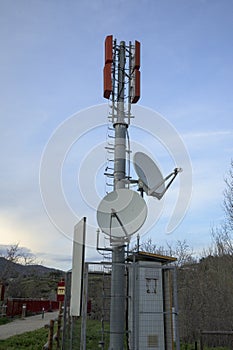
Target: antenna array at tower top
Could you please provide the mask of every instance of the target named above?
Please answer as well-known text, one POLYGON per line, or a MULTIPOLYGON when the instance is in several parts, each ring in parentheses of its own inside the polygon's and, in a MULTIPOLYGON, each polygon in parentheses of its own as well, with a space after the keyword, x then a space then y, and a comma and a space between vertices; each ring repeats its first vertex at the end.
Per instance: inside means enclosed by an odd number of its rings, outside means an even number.
POLYGON ((113 119, 117 109, 116 103, 122 102, 123 104, 128 103, 127 109, 128 108, 127 112, 130 112, 130 107, 131 103, 137 103, 140 97, 140 41, 135 41, 134 45, 129 41, 129 45, 125 45, 125 41, 121 41, 118 45, 116 39, 113 39, 113 35, 108 35, 105 40, 105 56, 104 75, 103 79, 104 83, 104 89, 103 96, 108 99, 112 102, 113 112, 113 119), (120 58, 120 52, 124 51, 124 70, 118 69, 121 65, 120 58), (122 95, 122 91, 119 91, 119 86, 123 87, 124 91, 122 95), (124 101, 119 97, 124 95, 124 101))

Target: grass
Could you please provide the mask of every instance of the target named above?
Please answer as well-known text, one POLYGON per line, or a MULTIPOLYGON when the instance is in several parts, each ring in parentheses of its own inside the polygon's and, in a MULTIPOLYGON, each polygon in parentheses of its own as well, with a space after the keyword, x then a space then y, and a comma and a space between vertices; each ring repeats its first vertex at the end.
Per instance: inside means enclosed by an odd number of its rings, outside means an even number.
MULTIPOLYGON (((195 348, 194 344, 183 344, 181 343, 180 349, 183 350, 194 350, 195 348)), ((208 347, 204 346, 204 350, 230 350, 230 348, 226 347, 208 347)), ((198 349, 200 349, 200 345, 198 343, 198 349)))
MULTIPOLYGON (((42 328, 32 332, 27 332, 23 334, 14 336, 9 338, 5 340, 0 340, 0 350, 42 350, 43 346, 47 341, 48 337, 48 329, 42 328)), ((86 345, 86 349, 91 350, 95 350, 100 349, 99 344, 100 339, 101 341, 101 325, 99 321, 93 320, 87 320, 86 345)), ((80 320, 74 321, 73 341, 73 345, 72 343, 74 349, 79 348, 80 340, 80 336, 81 324, 80 320)), ((106 350, 108 349, 109 337, 108 331, 110 326, 106 325, 105 348, 106 350)), ((194 345, 189 345, 181 344, 181 350, 194 350, 194 345)), ((227 348, 222 347, 210 348, 206 348, 205 346, 205 350, 230 350, 227 348)), ((70 349, 69 336, 68 335, 66 345, 65 344, 65 349, 70 349)), ((66 333, 69 335, 70 331, 69 326, 66 333)), ((56 343, 54 343, 54 350, 56 349, 56 343)), ((124 349, 127 349, 126 345, 124 349)))
MULTIPOLYGON (((0 350, 41 350, 43 346, 47 341, 48 337, 48 329, 42 328, 35 331, 29 332, 19 335, 13 336, 5 340, 0 340, 0 350)), ((100 322, 95 320, 89 320, 87 327, 87 338, 86 349, 91 350, 96 350, 99 348, 98 345, 101 338, 100 329, 100 322)), ((81 325, 79 319, 74 325, 73 348, 79 348, 80 336, 80 329, 81 325)), ((66 344, 66 349, 69 349, 69 338, 66 344)), ((54 349, 56 349, 56 345, 54 342, 54 349)), ((106 347, 107 350, 107 344, 106 347)))
POLYGON ((47 341, 48 335, 48 329, 42 328, 32 332, 27 332, 19 335, 13 336, 5 340, 0 340, 0 350, 41 350, 43 346, 47 341))
MULTIPOLYGON (((0 350, 41 350, 43 346, 47 341, 48 337, 48 329, 42 328, 35 331, 29 332, 19 335, 13 336, 5 340, 0 340, 0 350)), ((93 320, 88 320, 87 324, 86 349, 91 350, 95 350, 100 349, 99 344, 100 339, 101 341, 101 325, 99 321, 93 320)), ((80 340, 80 336, 81 324, 79 319, 74 323, 73 342, 73 348, 79 348, 80 340)), ((108 348, 109 336, 108 331, 110 326, 106 325, 105 348, 107 350, 108 348)), ((69 335, 66 343, 66 349, 69 349, 69 335)), ((68 336, 70 331, 68 328, 67 332, 68 336)), ((54 342, 54 349, 56 349, 56 345, 54 342)))
MULTIPOLYGON (((94 320, 87 320, 86 339, 86 349, 91 350, 95 350, 100 349, 99 344, 99 343, 101 339, 101 325, 100 321, 94 320)), ((80 320, 76 320, 75 322, 74 320, 73 331, 73 338, 72 347, 75 349, 79 349, 80 344, 81 324, 80 320)), ((105 325, 105 332, 106 330, 105 339, 105 347, 104 349, 108 350, 109 336, 109 325, 105 325)), ((65 348, 69 350, 70 340, 70 329, 71 328, 67 327, 67 331, 66 338, 67 340, 65 344, 65 348)))

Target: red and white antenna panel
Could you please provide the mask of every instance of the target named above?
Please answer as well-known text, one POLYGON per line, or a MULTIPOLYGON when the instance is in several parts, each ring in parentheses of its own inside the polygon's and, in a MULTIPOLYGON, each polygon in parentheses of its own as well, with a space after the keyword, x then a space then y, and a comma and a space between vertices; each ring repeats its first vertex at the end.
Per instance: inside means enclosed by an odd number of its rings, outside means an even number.
POLYGON ((105 42, 105 57, 104 76, 104 97, 108 99, 109 99, 113 89, 112 78, 112 73, 113 53, 113 37, 114 36, 110 35, 106 37, 105 42))
POLYGON ((133 55, 132 53, 131 66, 131 74, 130 89, 130 93, 131 103, 137 103, 140 97, 140 50, 140 42, 136 41, 135 42, 134 49, 132 49, 133 55))
POLYGON ((129 106, 132 103, 137 103, 140 97, 140 42, 136 40, 133 46, 130 42, 128 46, 124 45, 125 55, 125 64, 123 68, 124 72, 119 71, 119 57, 120 47, 114 39, 113 41, 113 37, 114 36, 110 35, 105 38, 105 63, 103 73, 104 87, 104 91, 103 96, 108 99, 112 98, 113 104, 119 100, 119 90, 117 86, 122 83, 123 89, 126 84, 129 84, 129 89, 128 96, 124 96, 128 99, 129 106), (118 78, 120 73, 121 79, 118 78))

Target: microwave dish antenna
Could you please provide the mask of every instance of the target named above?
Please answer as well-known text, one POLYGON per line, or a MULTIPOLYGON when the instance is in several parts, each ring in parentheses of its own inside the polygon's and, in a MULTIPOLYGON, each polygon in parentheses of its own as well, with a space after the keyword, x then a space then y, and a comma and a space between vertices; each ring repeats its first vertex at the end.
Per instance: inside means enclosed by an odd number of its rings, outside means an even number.
POLYGON ((137 174, 139 178, 139 185, 142 185, 143 190, 144 190, 148 195, 151 190, 152 189, 156 188, 156 191, 160 194, 164 191, 165 187, 165 185, 163 181, 163 176, 160 170, 153 160, 143 152, 137 152, 134 154, 133 161, 134 167, 137 174), (159 187, 156 185, 161 184, 159 187))
POLYGON ((145 221, 147 216, 147 207, 144 199, 136 192, 132 190, 126 189, 118 189, 114 191, 107 194, 101 201, 98 207, 97 212, 97 221, 99 226, 103 232, 110 236, 113 242, 117 243, 128 242, 131 236, 139 230, 145 221))
POLYGON ((174 180, 178 173, 182 171, 182 168, 175 168, 169 175, 164 178, 160 170, 153 160, 143 152, 137 152, 134 154, 133 161, 134 167, 139 179, 138 180, 139 190, 143 191, 149 196, 155 197, 160 200, 164 195, 174 180), (170 179, 170 180, 166 185, 166 181, 170 179))

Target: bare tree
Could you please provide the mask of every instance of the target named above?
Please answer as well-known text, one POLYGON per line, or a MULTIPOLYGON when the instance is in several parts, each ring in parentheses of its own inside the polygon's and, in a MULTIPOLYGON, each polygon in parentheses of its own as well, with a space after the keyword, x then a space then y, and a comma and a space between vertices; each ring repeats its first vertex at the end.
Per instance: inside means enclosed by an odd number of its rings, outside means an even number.
POLYGON ((150 253, 157 254, 166 254, 165 249, 163 246, 158 246, 153 242, 151 237, 148 238, 148 239, 142 242, 140 246, 140 250, 150 253))
POLYGON ((208 250, 204 252, 204 256, 212 255, 215 256, 233 255, 233 159, 231 162, 231 166, 229 170, 228 174, 225 178, 226 187, 223 193, 224 198, 223 201, 223 208, 225 213, 225 217, 223 223, 218 227, 211 230, 212 239, 213 243, 212 245, 208 250))
POLYGON ((228 229, 228 230, 232 232, 233 228, 233 160, 231 160, 231 166, 229 170, 228 174, 225 179, 226 189, 225 187, 224 194, 224 199, 223 204, 226 217, 226 221, 225 223, 228 229))
POLYGON ((196 261, 193 255, 194 255, 193 249, 190 247, 186 240, 181 241, 179 240, 174 243, 172 243, 166 242, 166 247, 162 246, 158 246, 153 242, 151 238, 148 238, 146 241, 142 242, 141 246, 140 247, 143 251, 151 253, 158 254, 173 256, 177 258, 177 266, 181 266, 185 264, 190 264, 196 262, 196 261))
POLYGON ((2 256, 9 261, 16 263, 18 263, 24 265, 32 265, 37 263, 37 260, 34 254, 31 253, 29 249, 22 247, 19 246, 19 241, 18 243, 12 244, 6 247, 6 249, 5 253, 2 253, 2 256))
MULTIPOLYGON (((232 319, 233 299, 232 295, 233 283, 232 277, 233 265, 233 241, 232 237, 233 231, 233 161, 231 161, 231 168, 225 180, 226 187, 223 193, 224 197, 223 206, 225 213, 225 218, 223 223, 218 227, 211 230, 212 240, 212 245, 202 253, 202 258, 198 263, 178 270, 178 291, 180 310, 180 326, 181 324, 180 334, 187 342, 191 342, 197 339, 199 329, 222 330, 232 329, 232 319)), ((224 339, 221 339, 221 345, 224 345, 224 339)))
POLYGON ((186 240, 181 241, 179 240, 175 242, 175 245, 171 245, 173 244, 167 242, 167 244, 169 255, 171 255, 177 258, 177 264, 178 266, 182 266, 188 264, 192 264, 196 262, 196 260, 194 256, 193 248, 190 247, 186 240))

